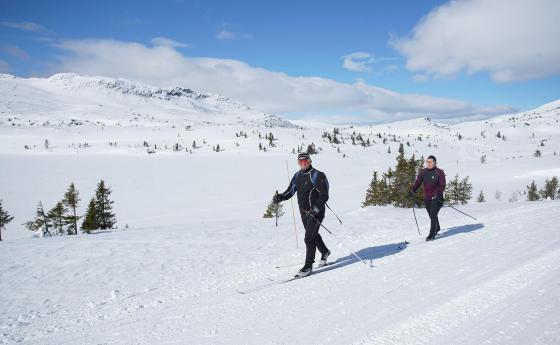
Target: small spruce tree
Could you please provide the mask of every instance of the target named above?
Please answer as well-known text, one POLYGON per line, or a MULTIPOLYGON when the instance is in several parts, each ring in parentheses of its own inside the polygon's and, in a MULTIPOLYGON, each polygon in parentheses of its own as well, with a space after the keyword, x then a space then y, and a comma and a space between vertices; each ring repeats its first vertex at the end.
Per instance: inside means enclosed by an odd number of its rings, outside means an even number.
POLYGON ((464 177, 459 184, 459 197, 460 195, 459 202, 462 204, 466 204, 472 197, 472 189, 473 189, 472 185, 469 181, 469 176, 464 177))
POLYGON ((88 233, 99 228, 97 224, 96 208, 95 204, 95 200, 96 199, 92 198, 89 203, 88 206, 81 228, 83 232, 88 233))
POLYGON ((78 229, 78 222, 80 218, 77 213, 78 204, 80 200, 78 191, 75 187, 74 183, 71 183, 66 192, 63 199, 63 203, 67 208, 70 213, 65 216, 65 222, 68 227, 68 234, 72 234, 77 235, 78 229))
POLYGON ((31 221, 24 223, 24 225, 27 229, 32 231, 36 231, 40 229, 42 230, 42 234, 43 236, 47 234, 50 236, 51 234, 49 230, 50 225, 50 221, 46 215, 41 201, 40 200, 37 206, 35 219, 31 221))
POLYGON ((54 230, 59 235, 63 235, 65 231, 65 214, 67 210, 62 202, 58 202, 47 214, 47 218, 49 219, 54 230))
POLYGON ((110 199, 110 195, 112 192, 110 188, 106 187, 105 183, 102 179, 98 184, 95 194, 95 199, 96 221, 99 228, 103 230, 107 229, 111 229, 115 226, 116 220, 115 214, 112 211, 112 206, 114 202, 110 199))
POLYGON ((284 215, 283 206, 281 203, 277 204, 271 201, 268 205, 263 216, 263 218, 273 218, 277 216, 280 217, 284 215))
POLYGON ((5 226, 13 220, 13 216, 10 215, 7 210, 4 209, 2 204, 2 200, 0 200, 0 241, 2 241, 2 231, 7 227, 5 226))
POLYGON ((379 184, 378 172, 374 170, 373 177, 367 190, 364 202, 362 203, 362 207, 365 207, 373 205, 379 205, 380 203, 379 184))
POLYGON ((480 192, 477 197, 476 201, 480 203, 485 202, 486 202, 485 196, 482 190, 480 190, 480 192))
POLYGON ((538 194, 537 186, 534 180, 533 180, 530 185, 527 186, 527 200, 530 201, 536 201, 540 199, 539 192, 538 194))
POLYGON ((558 199, 558 190, 559 184, 558 179, 555 175, 552 179, 548 179, 548 177, 545 181, 545 185, 541 191, 539 192, 541 197, 544 199, 549 199, 553 200, 558 199))

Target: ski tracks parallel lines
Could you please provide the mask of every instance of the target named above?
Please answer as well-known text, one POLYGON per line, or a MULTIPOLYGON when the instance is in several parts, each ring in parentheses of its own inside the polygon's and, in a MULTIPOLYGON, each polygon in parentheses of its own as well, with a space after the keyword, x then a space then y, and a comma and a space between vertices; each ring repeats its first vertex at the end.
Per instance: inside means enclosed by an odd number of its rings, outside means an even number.
POLYGON ((556 249, 512 270, 506 272, 488 282, 421 314, 412 317, 393 327, 389 327, 372 336, 367 336, 354 344, 364 345, 386 345, 427 344, 451 330, 458 327, 465 322, 481 314, 516 294, 536 281, 544 278, 553 270, 558 269, 557 263, 560 262, 560 249, 556 249))

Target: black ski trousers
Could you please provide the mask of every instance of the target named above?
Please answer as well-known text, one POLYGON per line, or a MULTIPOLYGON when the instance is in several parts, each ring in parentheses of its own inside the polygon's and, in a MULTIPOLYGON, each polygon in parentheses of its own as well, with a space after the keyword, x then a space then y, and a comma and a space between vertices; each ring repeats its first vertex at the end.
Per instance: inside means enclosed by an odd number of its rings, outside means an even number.
POLYGON ((440 225, 439 223, 438 214, 443 204, 441 201, 434 199, 430 200, 425 200, 426 209, 430 218, 431 222, 430 231, 429 236, 430 236, 434 237, 440 230, 440 225))
POLYGON ((306 245, 306 253, 305 266, 310 267, 313 263, 315 258, 316 252, 317 248, 321 254, 325 254, 328 250, 319 232, 321 222, 324 218, 324 212, 319 213, 315 218, 309 217, 302 211, 301 215, 303 223, 305 230, 305 234, 304 241, 306 245))

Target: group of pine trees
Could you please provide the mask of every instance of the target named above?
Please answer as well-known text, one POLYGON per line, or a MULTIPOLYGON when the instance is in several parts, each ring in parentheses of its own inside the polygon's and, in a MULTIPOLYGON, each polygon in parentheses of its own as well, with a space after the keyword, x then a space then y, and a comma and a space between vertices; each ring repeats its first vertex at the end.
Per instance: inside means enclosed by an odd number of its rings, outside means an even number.
POLYGON ((404 155, 404 146, 401 144, 399 148, 399 154, 396 159, 397 163, 394 168, 390 168, 384 173, 380 174, 376 171, 373 172, 373 177, 366 194, 362 207, 377 205, 393 205, 397 207, 411 207, 415 204, 421 204, 423 188, 422 185, 415 195, 413 200, 411 201, 407 194, 410 189, 418 171, 422 166, 424 158, 416 159, 415 154, 407 160, 404 155))
POLYGON ((78 191, 72 182, 62 198, 53 208, 48 211, 45 210, 41 201, 39 201, 36 211, 36 215, 34 219, 23 224, 26 228, 32 231, 42 230, 42 235, 77 235, 78 231, 78 222, 83 218, 81 229, 84 232, 89 233, 93 230, 101 230, 114 228, 116 221, 116 217, 112 210, 113 201, 110 198, 111 190, 106 185, 102 179, 97 185, 96 191, 89 204, 85 216, 79 215, 77 211, 79 204, 81 200, 78 191))
MULTIPOLYGON (((399 154, 396 159, 397 162, 395 168, 390 168, 384 173, 380 174, 374 170, 373 177, 367 190, 364 202, 362 203, 362 207, 377 205, 392 205, 398 207, 410 207, 421 204, 423 200, 423 186, 421 185, 411 201, 407 194, 415 179, 417 174, 423 165, 424 158, 416 159, 415 155, 407 159, 404 155, 404 145, 401 143, 399 147, 399 154)), ((446 190, 446 198, 450 204, 466 204, 472 197, 472 185, 467 177, 460 181, 457 174, 454 179, 448 182, 446 190)))
POLYGON ((533 180, 531 184, 527 186, 527 201, 535 201, 543 199, 548 199, 553 200, 560 199, 560 194, 559 183, 558 178, 555 176, 550 179, 547 178, 545 181, 545 184, 543 188, 539 190, 534 180, 533 180))
POLYGON ((112 210, 114 202, 110 199, 111 189, 105 185, 105 183, 102 179, 97 185, 94 197, 90 200, 81 228, 83 232, 89 233, 93 230, 105 230, 114 228, 116 223, 116 217, 112 210))

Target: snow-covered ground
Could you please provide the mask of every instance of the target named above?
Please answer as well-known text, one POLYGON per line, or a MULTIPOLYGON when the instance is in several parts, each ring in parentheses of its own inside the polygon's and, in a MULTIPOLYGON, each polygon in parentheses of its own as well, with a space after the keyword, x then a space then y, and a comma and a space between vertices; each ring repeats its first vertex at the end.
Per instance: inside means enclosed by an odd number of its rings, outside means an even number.
MULTIPOLYGON (((449 208, 441 211, 442 237, 428 244, 417 234, 411 210, 388 207, 373 207, 344 214, 342 227, 329 217, 325 224, 351 248, 368 261, 366 266, 356 260, 326 232, 322 235, 333 252, 335 264, 308 278, 277 285, 266 285, 291 276, 303 261, 302 247, 295 249, 294 234, 290 218, 283 216, 277 229, 271 220, 212 221, 56 238, 18 240, 3 243, 0 264, 1 306, 0 329, 1 343, 50 344, 470 344, 558 344, 560 339, 560 266, 559 201, 480 204, 467 205, 461 209, 476 216, 478 221, 471 220, 449 208)), ((427 217, 424 211, 417 213, 424 236, 428 226, 427 217)))
MULTIPOLYGON (((546 177, 560 176, 560 100, 520 114, 510 114, 488 120, 448 124, 421 119, 372 126, 336 126, 287 120, 260 112, 223 96, 200 94, 181 87, 161 89, 122 80, 64 74, 45 79, 24 79, 0 74, 0 200, 15 218, 3 233, 0 250, 0 343, 53 344, 437 344, 555 344, 560 342, 559 201, 526 202, 523 192, 533 178, 541 188, 546 177), (489 202, 478 204, 473 201, 460 209, 476 215, 476 222, 446 207, 441 211, 443 238, 428 244, 417 234, 411 210, 388 207, 360 208, 373 170, 383 171, 394 165, 399 143, 403 142, 406 156, 435 154, 449 178, 470 176, 475 196, 481 189, 489 202), (340 226, 329 213, 325 222, 351 248, 369 260, 367 266, 353 260, 348 251, 325 232, 324 237, 338 263, 307 279, 274 286, 273 281, 292 276, 303 262, 302 226, 297 219, 298 245, 297 249, 289 202, 278 227, 261 217, 276 188, 283 191, 291 174, 297 169, 293 151, 313 143, 321 150, 313 164, 329 176, 332 207, 345 220, 340 226), (62 196, 67 186, 74 181, 82 197, 81 214, 101 178, 112 188, 118 228, 130 228, 89 235, 36 239, 21 224, 33 217, 39 199, 49 210, 62 196), (331 132, 338 127, 340 144, 329 143, 322 133, 331 132), (353 132, 370 141, 371 146, 351 145, 353 132), (264 137, 273 132, 274 147, 264 137), (543 156, 533 157, 538 148, 543 156)), ((425 210, 416 210, 425 237, 428 225, 425 210)))

